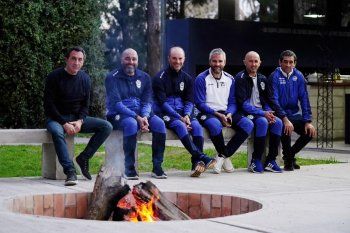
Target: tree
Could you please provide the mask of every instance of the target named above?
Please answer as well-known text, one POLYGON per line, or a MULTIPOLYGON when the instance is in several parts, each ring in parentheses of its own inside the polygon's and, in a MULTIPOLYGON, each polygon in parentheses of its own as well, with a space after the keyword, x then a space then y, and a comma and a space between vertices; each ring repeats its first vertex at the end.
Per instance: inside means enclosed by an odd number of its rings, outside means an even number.
POLYGON ((44 80, 47 74, 55 68, 63 64, 63 54, 67 48, 76 45, 89 45, 87 56, 88 60, 86 68, 94 81, 100 79, 100 72, 104 72, 99 66, 101 62, 90 53, 100 51, 102 44, 98 42, 100 33, 97 29, 100 25, 100 13, 106 1, 84 0, 71 1, 41 0, 32 1, 22 0, 18 1, 17 0, 0 1, 0 21, 2 26, 1 30, 0 51, 0 90, 2 97, 0 101, 0 127, 25 128, 43 127, 44 119, 42 102, 44 85, 44 80))
POLYGON ((161 49, 160 26, 161 28, 160 21, 161 23, 160 16, 160 4, 158 0, 148 0, 147 3, 147 57, 148 71, 151 76, 153 76, 160 70, 161 66, 161 49))

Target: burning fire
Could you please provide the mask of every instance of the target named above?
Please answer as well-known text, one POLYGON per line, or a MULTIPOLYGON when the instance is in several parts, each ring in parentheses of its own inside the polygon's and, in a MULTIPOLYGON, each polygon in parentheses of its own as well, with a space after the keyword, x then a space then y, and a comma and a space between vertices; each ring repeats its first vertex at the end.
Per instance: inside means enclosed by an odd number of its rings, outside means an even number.
POLYGON ((140 190, 134 187, 134 188, 131 193, 129 193, 125 196, 117 203, 117 207, 124 209, 129 210, 127 215, 126 213, 124 216, 124 220, 132 222, 152 222, 157 221, 159 220, 156 209, 155 204, 156 202, 159 198, 159 196, 153 194, 147 198, 141 198, 139 194, 140 190))

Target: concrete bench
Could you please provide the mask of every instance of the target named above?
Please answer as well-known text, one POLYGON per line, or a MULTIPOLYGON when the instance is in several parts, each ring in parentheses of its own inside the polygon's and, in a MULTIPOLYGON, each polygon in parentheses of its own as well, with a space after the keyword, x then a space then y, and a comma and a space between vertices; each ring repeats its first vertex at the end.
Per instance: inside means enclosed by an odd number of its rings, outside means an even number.
MULTIPOLYGON (((122 175, 124 171, 124 160, 123 141, 123 137, 122 132, 117 130, 113 130, 112 132, 105 142, 106 158, 106 164, 113 164, 113 165, 117 171, 118 175, 122 175)), ((249 165, 252 157, 253 149, 253 145, 254 141, 251 135, 247 140, 247 152, 248 154, 247 158, 247 162, 249 165)), ((152 141, 152 133, 138 133, 138 138, 137 136, 138 141, 152 141)), ((229 140, 234 135, 235 131, 230 128, 224 128, 223 133, 225 140, 229 140)), ((166 140, 179 140, 176 134, 172 130, 167 129, 166 140)), ((279 155, 277 158, 277 162, 282 165, 281 149, 279 146, 279 155)), ((204 138, 205 140, 209 139, 209 135, 208 131, 204 128, 204 138)), ((263 158, 263 163, 268 150, 268 141, 267 144, 263 158)), ((137 150, 135 153, 136 167, 137 169, 137 163, 138 155, 137 157, 137 150)))
MULTIPOLYGON (((0 129, 0 144, 19 144, 38 143, 42 145, 42 177, 50 179, 64 179, 67 177, 63 172, 62 167, 58 161, 54 146, 51 135, 46 129, 0 129)), ((74 136, 67 136, 66 139, 67 144, 70 155, 70 159, 74 157, 74 136)))

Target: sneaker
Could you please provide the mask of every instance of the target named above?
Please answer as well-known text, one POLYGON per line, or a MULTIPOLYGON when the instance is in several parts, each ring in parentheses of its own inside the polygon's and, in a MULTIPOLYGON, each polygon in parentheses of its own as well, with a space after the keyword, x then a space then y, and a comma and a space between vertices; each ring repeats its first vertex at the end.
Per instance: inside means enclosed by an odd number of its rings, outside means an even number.
POLYGON ((278 165, 275 160, 270 160, 272 161, 269 161, 266 163, 265 170, 268 171, 275 173, 281 173, 282 171, 282 170, 278 165))
POLYGON ((284 170, 287 171, 294 171, 294 169, 293 162, 288 161, 284 161, 284 170))
POLYGON ((190 176, 193 177, 199 177, 201 174, 202 173, 204 172, 206 168, 205 169, 205 165, 203 161, 200 161, 196 163, 194 167, 193 165, 193 168, 192 168, 190 176))
POLYGON ((223 170, 228 173, 232 173, 234 170, 233 164, 232 163, 230 159, 231 158, 225 158, 222 166, 223 170))
POLYGON ((255 173, 262 173, 263 171, 263 169, 261 161, 257 159, 252 159, 252 161, 248 168, 249 171, 255 173))
POLYGON ((205 155, 204 155, 199 159, 204 162, 205 166, 205 169, 210 169, 214 168, 214 167, 217 162, 216 160, 209 157, 205 155))
POLYGON ((91 180, 92 178, 89 172, 89 159, 86 158, 81 155, 80 155, 76 157, 76 161, 80 168, 81 172, 81 173, 86 179, 91 180))
POLYGON ((167 175, 166 174, 162 169, 162 168, 158 169, 153 169, 153 170, 151 174, 152 177, 158 179, 167 179, 167 175))
POLYGON ((139 177, 136 171, 134 170, 132 171, 125 171, 124 175, 123 173, 123 178, 125 178, 127 180, 138 180, 139 178, 139 177))
POLYGON ((222 173, 221 172, 221 169, 223 165, 225 158, 223 157, 221 157, 217 155, 215 159, 216 161, 216 163, 213 169, 213 173, 218 174, 222 173))
POLYGON ((63 185, 68 186, 72 186, 78 184, 77 176, 75 172, 76 171, 71 171, 67 173, 67 177, 65 181, 65 184, 63 185))

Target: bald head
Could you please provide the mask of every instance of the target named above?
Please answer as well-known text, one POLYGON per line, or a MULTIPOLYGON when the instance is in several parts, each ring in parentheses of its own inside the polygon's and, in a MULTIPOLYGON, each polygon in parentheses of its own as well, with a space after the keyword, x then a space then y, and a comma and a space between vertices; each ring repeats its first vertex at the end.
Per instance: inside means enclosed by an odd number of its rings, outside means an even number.
POLYGON ((138 65, 138 56, 137 52, 133 49, 132 48, 128 48, 123 51, 121 57, 121 64, 124 71, 128 76, 133 76, 135 73, 136 69, 138 65))
POLYGON ((245 55, 245 59, 243 61, 247 71, 250 76, 255 77, 260 66, 261 62, 260 57, 258 53, 254 51, 250 51, 245 55))
POLYGON ((185 59, 185 54, 184 50, 180 47, 172 47, 169 51, 168 60, 170 67, 174 69, 176 72, 180 71, 180 70, 183 66, 185 59))

